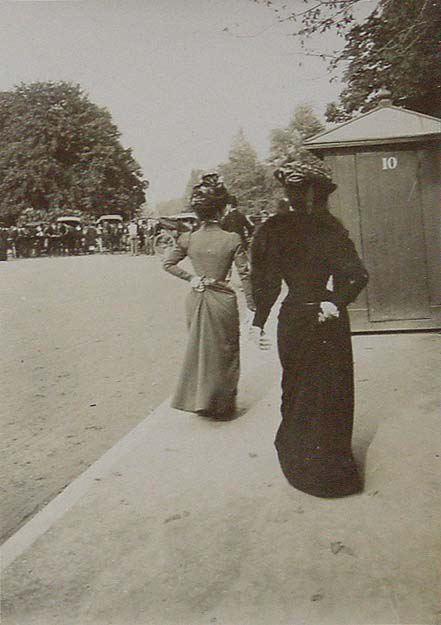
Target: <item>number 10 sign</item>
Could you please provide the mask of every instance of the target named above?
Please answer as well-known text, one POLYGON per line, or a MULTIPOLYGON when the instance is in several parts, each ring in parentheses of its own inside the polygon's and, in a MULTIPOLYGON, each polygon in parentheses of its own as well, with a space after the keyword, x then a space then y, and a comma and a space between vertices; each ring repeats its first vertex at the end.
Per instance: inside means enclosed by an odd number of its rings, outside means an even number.
POLYGON ((395 156, 392 156, 388 157, 383 157, 382 160, 382 169, 385 170, 392 170, 396 168, 398 164, 398 160, 395 156))

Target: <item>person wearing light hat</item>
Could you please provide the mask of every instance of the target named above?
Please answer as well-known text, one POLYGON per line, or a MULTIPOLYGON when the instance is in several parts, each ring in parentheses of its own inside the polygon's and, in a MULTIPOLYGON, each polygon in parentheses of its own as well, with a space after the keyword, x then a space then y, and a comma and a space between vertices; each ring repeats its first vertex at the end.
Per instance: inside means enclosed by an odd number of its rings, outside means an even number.
POLYGON ((340 497, 360 492, 362 484, 351 450, 354 405, 353 362, 349 318, 346 308, 367 284, 368 276, 347 232, 339 221, 329 213, 327 206, 328 197, 336 188, 328 168, 318 159, 306 153, 294 161, 289 161, 277 169, 274 176, 283 185, 292 209, 289 213, 273 215, 260 227, 254 237, 251 252, 251 282, 256 308, 251 335, 265 348, 264 327, 270 312, 280 293, 282 281, 286 281, 289 291, 280 309, 278 325, 278 350, 283 371, 282 386, 281 423, 276 436, 275 443, 282 471, 292 486, 317 497, 340 497))

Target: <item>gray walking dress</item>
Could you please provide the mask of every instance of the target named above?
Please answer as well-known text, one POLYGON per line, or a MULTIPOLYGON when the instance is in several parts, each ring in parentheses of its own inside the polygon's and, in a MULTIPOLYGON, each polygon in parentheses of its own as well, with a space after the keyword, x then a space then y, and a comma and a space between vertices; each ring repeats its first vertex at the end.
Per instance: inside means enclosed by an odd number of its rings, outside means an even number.
POLYGON ((190 258, 196 276, 210 278, 215 281, 201 292, 190 289, 186 301, 186 313, 189 336, 182 370, 172 403, 173 407, 185 411, 207 413, 215 417, 234 412, 240 370, 239 351, 239 316, 236 294, 225 280, 234 262, 242 282, 248 304, 252 307, 252 300, 247 257, 238 234, 223 231, 216 221, 203 224, 198 231, 181 235, 175 248, 167 254, 163 264, 165 270, 182 279, 190 281, 194 276, 177 265, 186 257, 190 258))

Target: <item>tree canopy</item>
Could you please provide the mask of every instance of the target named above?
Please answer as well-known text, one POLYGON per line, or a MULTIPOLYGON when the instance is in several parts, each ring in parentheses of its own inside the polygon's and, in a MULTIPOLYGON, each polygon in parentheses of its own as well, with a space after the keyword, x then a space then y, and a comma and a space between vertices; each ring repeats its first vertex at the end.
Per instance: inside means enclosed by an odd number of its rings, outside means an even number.
POLYGON ((53 217, 64 212, 80 212, 96 216, 107 213, 119 213, 127 217, 133 215, 145 201, 145 190, 148 184, 130 150, 123 147, 120 142, 120 133, 112 120, 109 112, 91 102, 80 86, 65 82, 38 82, 30 84, 21 84, 12 91, 0 93, 0 216, 6 223, 14 223, 23 211, 31 209, 53 217))
POLYGON ((269 200, 267 180, 268 176, 266 168, 258 159, 256 151, 249 142, 241 129, 234 139, 230 150, 229 157, 227 162, 219 165, 218 169, 219 173, 223 176, 225 184, 230 195, 236 196, 239 204, 246 213, 258 212, 267 206, 269 200))
POLYGON ((299 36, 306 54, 312 53, 329 61, 330 69, 343 68, 343 79, 346 84, 339 97, 339 101, 329 104, 326 115, 328 121, 336 122, 348 119, 354 114, 372 109, 383 96, 384 89, 388 91, 394 104, 436 116, 441 116, 441 50, 439 44, 439 34, 441 30, 441 5, 439 0, 378 0, 375 9, 359 24, 357 16, 364 0, 284 0, 281 6, 276 0, 253 0, 273 9, 281 22, 293 23, 293 35, 299 36), (344 37, 345 45, 340 52, 329 54, 325 50, 307 51, 305 43, 308 37, 325 32, 333 28, 344 37))
POLYGON ((317 33, 323 33, 333 28, 340 31, 344 31, 354 20, 354 10, 357 4, 365 0, 301 0, 284 0, 280 3, 275 0, 254 0, 256 3, 265 5, 273 10, 280 22, 291 22, 294 26, 294 34, 302 37, 307 37, 317 33))
POLYGON ((393 104, 435 116, 441 116, 441 49, 439 43, 441 28, 441 4, 432 0, 383 0, 375 11, 361 24, 354 25, 346 35, 346 44, 336 63, 347 63, 343 78, 346 85, 339 97, 339 103, 328 106, 326 118, 330 121, 341 121, 349 118, 352 114, 369 110, 377 105, 385 89, 389 92, 393 104))
POLYGON ((286 128, 278 128, 271 131, 270 163, 277 166, 280 160, 285 158, 290 154, 294 153, 299 150, 304 140, 324 130, 324 126, 320 120, 315 114, 312 107, 306 103, 297 107, 291 120, 286 128))
MULTIPOLYGON (((228 193, 236 197, 240 208, 247 214, 259 214, 262 210, 271 211, 275 208, 276 202, 284 196, 283 188, 276 180, 273 175, 274 168, 289 158, 295 158, 302 150, 301 145, 304 140, 324 129, 323 125, 309 104, 303 104, 296 108, 292 118, 287 127, 273 130, 271 134, 271 154, 268 162, 262 162, 258 157, 257 153, 241 129, 233 139, 228 160, 217 167, 218 173, 223 177, 228 193)), ((160 214, 165 215, 189 210, 189 200, 194 185, 200 182, 201 169, 192 169, 183 198, 158 203, 156 208, 160 214)))

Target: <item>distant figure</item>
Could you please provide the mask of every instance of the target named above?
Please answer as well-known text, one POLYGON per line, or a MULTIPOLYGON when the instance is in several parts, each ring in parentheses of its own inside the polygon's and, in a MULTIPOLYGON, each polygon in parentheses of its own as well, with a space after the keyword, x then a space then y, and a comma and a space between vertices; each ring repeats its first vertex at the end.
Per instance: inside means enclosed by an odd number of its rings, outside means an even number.
POLYGON ((118 225, 114 223, 110 224, 110 249, 111 253, 120 251, 120 231, 118 225))
POLYGON ((89 254, 94 253, 97 245, 97 228, 92 224, 87 226, 86 226, 84 234, 85 240, 85 251, 89 254))
POLYGON ((144 223, 140 220, 138 223, 138 249, 140 253, 145 253, 145 244, 146 238, 145 231, 145 227, 144 223))
POLYGON ((254 227, 246 217, 238 208, 237 198, 234 196, 230 196, 229 201, 229 205, 227 205, 227 211, 221 222, 222 229, 223 229, 229 232, 236 232, 241 237, 242 243, 246 250, 248 246, 248 242, 252 235, 254 230, 254 227))
POLYGON ((291 485, 307 493, 320 497, 340 497, 361 491, 362 484, 351 452, 354 404, 354 378, 350 327, 347 307, 367 284, 367 273, 344 227, 327 209, 328 196, 336 187, 327 168, 319 161, 310 159, 305 163, 295 161, 279 168, 275 173, 289 196, 293 211, 272 216, 259 228, 253 240, 251 276, 256 309, 253 327, 261 334, 270 311, 280 293, 283 279, 289 290, 278 315, 278 351, 283 370, 282 387, 282 419, 275 442, 282 471, 291 485))
POLYGON ((45 239, 45 243, 48 256, 53 256, 56 246, 55 241, 56 229, 54 224, 50 223, 46 225, 44 231, 45 239))
POLYGON ((128 232, 130 255, 135 256, 138 254, 138 226, 135 220, 131 220, 131 221, 128 227, 128 232))
POLYGON ((100 222, 96 227, 97 239, 97 244, 99 253, 103 253, 105 248, 104 241, 104 230, 103 226, 100 222))
POLYGON ((145 253, 148 255, 154 255, 154 244, 155 224, 154 220, 148 219, 146 224, 145 235, 145 253))
POLYGON ((3 224, 0 224, 0 261, 7 261, 8 238, 8 229, 3 226, 3 224))
POLYGON ((108 221, 104 221, 102 225, 102 235, 103 249, 106 251, 111 251, 111 247, 112 243, 111 238, 111 229, 110 224, 108 221))
POLYGON ((69 224, 65 225, 66 230, 63 237, 65 246, 69 255, 73 255, 76 249, 76 245, 77 235, 75 227, 69 224))
POLYGON ((42 255, 46 250, 45 244, 46 240, 43 224, 39 224, 36 229, 34 234, 35 248, 35 255, 38 256, 42 255))
POLYGON ((31 233, 29 228, 25 226, 22 226, 17 229, 16 238, 15 244, 16 248, 17 257, 25 258, 29 258, 31 254, 31 233))

